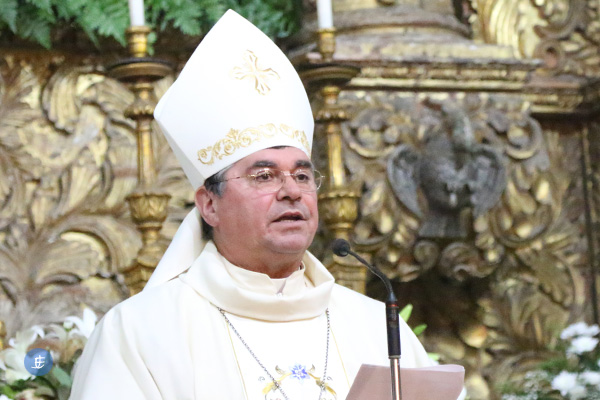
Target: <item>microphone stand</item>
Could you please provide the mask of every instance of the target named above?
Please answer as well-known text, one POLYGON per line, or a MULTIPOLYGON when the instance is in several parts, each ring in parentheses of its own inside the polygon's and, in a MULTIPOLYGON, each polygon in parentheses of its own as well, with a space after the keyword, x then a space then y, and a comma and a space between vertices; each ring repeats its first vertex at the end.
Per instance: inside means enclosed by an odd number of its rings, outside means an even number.
POLYGON ((388 354, 390 362, 392 388, 392 400, 402 400, 400 368, 401 350, 399 312, 399 306, 390 281, 388 277, 377 268, 370 264, 359 255, 350 249, 350 245, 345 239, 337 239, 333 242, 332 249, 335 254, 343 257, 350 254, 369 269, 373 273, 382 280, 388 292, 388 296, 385 303, 386 307, 386 320, 388 344, 388 354))
POLYGON ((396 299, 394 295, 392 300, 388 299, 386 302, 386 319, 388 335, 388 354, 390 362, 392 389, 392 400, 402 400, 401 383, 400 368, 401 350, 400 345, 399 316, 399 307, 396 299))

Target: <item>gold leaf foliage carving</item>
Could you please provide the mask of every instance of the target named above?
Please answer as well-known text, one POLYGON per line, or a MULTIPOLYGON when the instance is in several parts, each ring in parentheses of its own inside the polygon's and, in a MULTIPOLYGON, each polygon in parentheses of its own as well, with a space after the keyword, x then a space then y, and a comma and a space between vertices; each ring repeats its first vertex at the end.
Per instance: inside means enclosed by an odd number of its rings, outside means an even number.
MULTIPOLYGON (((7 56, 0 61, 0 320, 5 321, 9 338, 17 329, 35 324, 59 320, 67 315, 78 314, 83 303, 102 313, 127 295, 118 273, 133 262, 141 244, 140 235, 131 219, 125 199, 137 185, 136 140, 132 122, 123 117, 123 111, 133 98, 127 88, 101 74, 97 65, 74 63, 53 64, 53 68, 43 69, 58 61, 44 58, 37 60, 35 69, 29 60, 7 56)), ((174 168, 173 155, 160 150, 158 182, 177 189, 180 210, 188 205, 191 191, 182 189, 183 174, 174 168)), ((164 141, 156 144, 164 147, 164 141)))
MULTIPOLYGON (((484 397, 504 379, 513 379, 509 365, 517 360, 525 365, 532 365, 546 357, 556 335, 582 309, 585 290, 582 275, 582 233, 578 226, 582 211, 568 210, 565 201, 573 190, 569 177, 573 168, 568 160, 579 159, 579 155, 565 155, 561 137, 556 132, 544 130, 530 115, 526 104, 516 96, 477 94, 442 94, 418 95, 377 92, 364 96, 359 92, 343 92, 343 100, 353 105, 352 118, 343 128, 345 150, 344 162, 353 179, 363 185, 358 218, 351 236, 358 250, 371 255, 372 260, 390 276, 403 283, 400 292, 410 293, 405 300, 424 310, 430 349, 442 353, 444 362, 458 362, 467 366, 469 382, 475 382, 484 397), (423 237, 421 228, 431 206, 419 187, 418 180, 406 183, 401 190, 416 192, 411 200, 396 194, 386 170, 399 148, 410 147, 418 155, 431 139, 458 129, 470 129, 475 141, 493 148, 504 157, 505 183, 494 205, 478 213, 466 207, 456 218, 467 228, 465 237, 423 237), (463 125, 452 123, 442 109, 449 103, 462 110, 463 125)), ((395 166, 410 170, 411 157, 395 158, 406 165, 395 166)))
POLYGON ((511 46, 517 55, 526 58, 542 58, 548 70, 559 73, 564 72, 582 76, 598 76, 600 57, 598 53, 598 45, 600 37, 600 12, 598 3, 594 0, 469 0, 476 13, 471 19, 472 26, 485 42, 511 46))
POLYGON ((27 194, 24 177, 28 176, 31 171, 40 163, 25 152, 20 139, 23 133, 22 128, 27 123, 40 116, 40 111, 31 108, 29 104, 30 96, 36 91, 37 81, 30 68, 22 68, 13 67, 7 69, 0 77, 0 209, 0 229, 5 229, 10 223, 14 222, 18 215, 22 214, 27 194))
POLYGON ((590 189, 589 198, 590 225, 587 233, 588 239, 592 244, 589 248, 591 258, 597 260, 600 254, 600 236, 598 230, 592 228, 598 225, 600 214, 600 163, 596 160, 600 160, 600 121, 596 120, 581 132, 583 147, 584 147, 583 154, 576 154, 574 159, 584 159, 584 170, 585 178, 583 182, 590 189), (588 156, 584 156, 587 152, 588 156))

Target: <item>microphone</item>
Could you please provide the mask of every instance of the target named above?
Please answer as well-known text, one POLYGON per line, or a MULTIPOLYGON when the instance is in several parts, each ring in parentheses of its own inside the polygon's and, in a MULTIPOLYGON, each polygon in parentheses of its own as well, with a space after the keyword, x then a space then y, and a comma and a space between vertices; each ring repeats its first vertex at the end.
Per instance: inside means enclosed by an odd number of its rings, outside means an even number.
POLYGON ((388 357, 390 361, 391 379, 391 384, 392 400, 402 400, 402 396, 400 370, 401 346, 399 324, 399 307, 398 302, 389 279, 381 270, 370 264, 359 255, 351 250, 351 247, 348 241, 338 238, 333 241, 332 246, 332 251, 340 257, 344 257, 350 254, 369 269, 374 274, 382 280, 387 290, 388 294, 386 302, 386 318, 388 349, 388 357))
POLYGON ((343 239, 339 238, 333 241, 332 246, 332 251, 337 255, 343 257, 347 256, 351 250, 351 248, 349 242, 343 239))
POLYGON ((383 282, 387 290, 388 294, 386 302, 386 316, 388 340, 388 350, 389 358, 400 358, 401 354, 401 348, 399 328, 399 307, 398 302, 393 290, 390 279, 380 270, 376 267, 370 264, 359 255, 352 250, 349 242, 344 239, 338 238, 333 241, 332 246, 332 250, 337 256, 344 257, 350 254, 364 265, 383 282))

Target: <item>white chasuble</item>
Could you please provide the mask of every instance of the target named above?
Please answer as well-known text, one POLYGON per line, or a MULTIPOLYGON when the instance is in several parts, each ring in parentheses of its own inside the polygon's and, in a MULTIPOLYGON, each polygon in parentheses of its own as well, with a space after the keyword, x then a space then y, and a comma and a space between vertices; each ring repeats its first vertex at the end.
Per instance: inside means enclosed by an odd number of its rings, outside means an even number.
MULTIPOLYGON (((126 399, 173 400, 212 399, 283 400, 284 396, 273 383, 269 374, 277 381, 289 399, 318 400, 324 371, 327 342, 327 309, 330 320, 326 383, 321 399, 344 399, 362 363, 388 366, 384 304, 335 284, 327 269, 308 252, 303 259, 303 267, 284 280, 272 280, 266 275, 252 272, 233 266, 219 254, 213 243, 209 242, 187 272, 170 281, 147 290, 117 305, 107 313, 97 326, 76 366, 71 399, 126 399), (223 310, 230 326, 219 310, 223 310)), ((401 326, 402 352, 401 366, 408 367, 432 365, 423 348, 408 326, 404 322, 401 326)))
MULTIPOLYGON (((318 399, 321 391, 320 385, 323 376, 327 346, 327 320, 325 316, 303 321, 284 323, 262 323, 241 318, 228 317, 242 337, 247 336, 255 340, 244 340, 248 346, 268 371, 271 376, 267 374, 245 346, 232 331, 230 335, 247 398, 276 400, 284 398, 273 382, 273 377, 290 399, 318 399)), ((325 387, 321 399, 343 399, 349 388, 349 381, 344 372, 343 365, 333 337, 330 331, 327 365, 327 376, 325 380, 325 387)))

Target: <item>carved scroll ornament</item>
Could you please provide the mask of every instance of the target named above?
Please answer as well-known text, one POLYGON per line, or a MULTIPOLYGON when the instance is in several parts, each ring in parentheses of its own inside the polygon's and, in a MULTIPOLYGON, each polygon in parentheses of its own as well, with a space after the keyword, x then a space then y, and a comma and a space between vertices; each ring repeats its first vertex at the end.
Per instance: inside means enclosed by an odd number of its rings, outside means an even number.
POLYGON ((356 102, 355 117, 344 130, 346 145, 345 164, 355 180, 363 183, 363 193, 353 239, 359 249, 372 255, 372 260, 397 280, 405 282, 398 291, 411 293, 409 301, 424 310, 430 347, 445 355, 445 360, 459 362, 468 366, 467 386, 479 395, 474 398, 487 398, 497 384, 520 370, 509 365, 517 359, 525 366, 541 359, 559 329, 582 310, 584 294, 579 247, 584 240, 575 220, 564 209, 563 201, 569 187, 566 162, 556 133, 544 133, 520 99, 507 96, 470 95, 434 96, 376 93, 365 96, 347 93, 344 100, 356 102), (423 181, 402 173, 416 168, 439 172, 427 175, 432 187, 423 190, 423 181), (461 168, 455 157, 461 154, 470 161, 462 164, 482 173, 490 180, 467 179, 469 168, 461 168), (438 215, 430 211, 445 204, 444 212, 461 226, 449 230, 438 215), (433 194, 426 191, 435 189, 442 202, 432 201, 433 194), (478 184, 486 188, 482 198, 477 196, 478 184), (427 223, 435 227, 433 231, 423 228, 427 223))
POLYGON ((467 0, 474 12, 469 19, 477 37, 485 42, 511 46, 517 55, 526 58, 540 58, 544 60, 547 70, 557 73, 568 73, 588 77, 597 76, 600 72, 600 56, 598 52, 598 44, 600 40, 600 9, 597 1, 593 0, 467 0))
MULTIPOLYGON (((124 117, 123 111, 133 100, 131 93, 118 82, 106 78, 98 67, 65 60, 49 54, 46 58, 20 59, 8 54, 0 62, 0 319, 6 323, 8 338, 21 328, 62 319, 66 316, 79 314, 80 307, 85 304, 102 313, 126 296, 118 271, 132 262, 141 243, 139 235, 131 221, 125 199, 137 184, 135 139, 132 122, 124 117)), ((176 195, 175 205, 182 206, 190 191, 181 172, 159 135, 159 184, 176 195)), ((165 228, 172 236, 174 222, 165 228)), ((165 83, 158 83, 157 90, 164 90, 165 83)))

